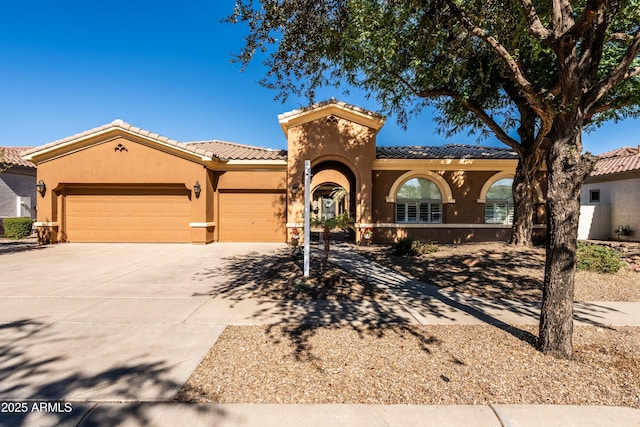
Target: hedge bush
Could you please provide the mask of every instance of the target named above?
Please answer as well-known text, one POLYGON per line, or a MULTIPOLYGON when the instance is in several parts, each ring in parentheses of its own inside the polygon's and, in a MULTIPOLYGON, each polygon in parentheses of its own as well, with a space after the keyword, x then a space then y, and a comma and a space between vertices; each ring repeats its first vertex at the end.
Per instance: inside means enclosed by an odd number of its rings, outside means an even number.
POLYGON ((432 253, 437 251, 438 248, 435 242, 407 237, 399 239, 393 244, 392 249, 395 254, 403 256, 410 255, 419 255, 432 253))
POLYGON ((33 222, 31 218, 4 218, 3 221, 4 232, 4 236, 9 239, 23 239, 31 235, 32 232, 33 222))
POLYGON ((578 244, 577 257, 577 270, 583 270, 601 273, 614 273, 618 272, 622 265, 618 252, 611 248, 595 244, 590 244, 579 242, 578 244))

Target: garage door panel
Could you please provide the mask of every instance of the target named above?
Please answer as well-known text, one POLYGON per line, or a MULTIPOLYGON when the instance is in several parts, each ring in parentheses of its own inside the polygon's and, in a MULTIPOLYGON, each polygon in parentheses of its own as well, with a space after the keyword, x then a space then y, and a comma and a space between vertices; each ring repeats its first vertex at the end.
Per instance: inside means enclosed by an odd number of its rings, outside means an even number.
POLYGON ((172 194, 163 194, 161 190, 149 189, 148 191, 140 190, 126 192, 110 190, 94 190, 97 194, 87 194, 83 192, 76 194, 69 194, 66 198, 66 239, 71 242, 189 242, 191 238, 189 225, 191 214, 189 199, 186 192, 169 192, 172 194))
POLYGON ((219 221, 220 233, 219 237, 220 241, 249 241, 282 242, 286 241, 285 213, 285 195, 281 193, 220 193, 220 216, 219 221))

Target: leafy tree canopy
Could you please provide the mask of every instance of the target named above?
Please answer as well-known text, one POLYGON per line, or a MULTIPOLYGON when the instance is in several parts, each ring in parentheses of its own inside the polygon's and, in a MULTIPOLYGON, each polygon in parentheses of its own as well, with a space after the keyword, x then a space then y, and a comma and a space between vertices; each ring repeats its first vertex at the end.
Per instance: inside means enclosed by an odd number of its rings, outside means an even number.
POLYGON ((558 69, 558 43, 576 43, 583 94, 584 125, 597 125, 605 121, 640 115, 639 42, 640 0, 539 2, 535 6, 531 0, 435 0, 431 1, 405 0, 239 0, 229 22, 246 22, 250 29, 244 49, 236 59, 246 65, 260 52, 268 54, 264 61, 268 71, 261 84, 276 91, 279 100, 293 94, 314 100, 317 88, 347 83, 373 95, 384 112, 396 115, 401 125, 428 106, 436 107, 442 115, 437 119, 441 133, 452 134, 465 130, 483 137, 493 133, 503 142, 519 151, 519 141, 509 136, 514 129, 539 143, 549 132, 553 115, 567 106, 558 69), (568 9, 574 25, 561 32, 546 30, 557 17, 556 6, 568 9))

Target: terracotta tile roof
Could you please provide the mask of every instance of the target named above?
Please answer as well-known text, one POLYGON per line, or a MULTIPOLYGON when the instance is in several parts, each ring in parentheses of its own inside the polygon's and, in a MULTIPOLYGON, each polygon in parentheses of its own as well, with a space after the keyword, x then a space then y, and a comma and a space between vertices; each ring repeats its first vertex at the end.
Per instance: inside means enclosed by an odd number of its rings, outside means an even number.
POLYGON ((220 141, 180 142, 140 128, 132 125, 119 119, 112 122, 41 146, 30 149, 22 153, 23 156, 27 155, 75 141, 110 129, 119 128, 157 141, 198 155, 228 160, 286 160, 286 151, 273 150, 245 145, 220 141))
POLYGON ((460 158, 477 159, 517 159, 517 153, 507 148, 487 147, 474 145, 452 144, 448 144, 443 146, 391 146, 387 147, 383 146, 376 148, 376 157, 379 159, 456 159, 460 158))
POLYGON ((286 161, 287 157, 287 150, 275 150, 235 143, 216 140, 211 141, 202 141, 185 143, 187 149, 194 150, 203 150, 211 153, 216 157, 223 160, 281 160, 286 161))
POLYGON ((640 149, 637 149, 629 147, 623 147, 600 155, 593 170, 589 176, 594 177, 601 176, 633 171, 640 171, 640 149))
POLYGON ((111 129, 116 128, 120 128, 158 141, 170 145, 185 149, 184 144, 174 140, 134 126, 120 119, 113 120, 113 122, 76 134, 52 142, 26 151, 21 155, 26 156, 34 153, 61 145, 111 129))
POLYGON ((603 153, 597 157, 600 159, 624 156, 636 155, 640 153, 640 146, 637 148, 626 146, 620 148, 603 153))
POLYGON ((21 157, 24 152, 31 149, 33 147, 0 147, 0 150, 2 150, 4 155, 4 162, 11 165, 24 166, 22 167, 34 168, 36 167, 33 163, 23 159, 21 157))
POLYGON ((280 114, 278 117, 281 120, 285 119, 288 117, 293 116, 310 111, 322 108, 323 107, 331 105, 335 105, 347 109, 360 113, 371 116, 381 119, 384 119, 384 116, 376 112, 359 107, 336 99, 337 98, 330 98, 327 100, 323 101, 291 111, 280 114))

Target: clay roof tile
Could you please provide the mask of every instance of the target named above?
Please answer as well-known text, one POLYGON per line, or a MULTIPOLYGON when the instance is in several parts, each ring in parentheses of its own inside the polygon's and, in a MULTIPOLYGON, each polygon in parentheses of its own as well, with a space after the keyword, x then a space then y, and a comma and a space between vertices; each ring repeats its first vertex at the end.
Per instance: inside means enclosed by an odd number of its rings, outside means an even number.
POLYGON ((33 147, 0 147, 0 151, 2 152, 4 158, 4 162, 10 165, 20 166, 30 168, 34 168, 36 167, 33 163, 26 160, 22 159, 22 154, 27 151, 33 147))

